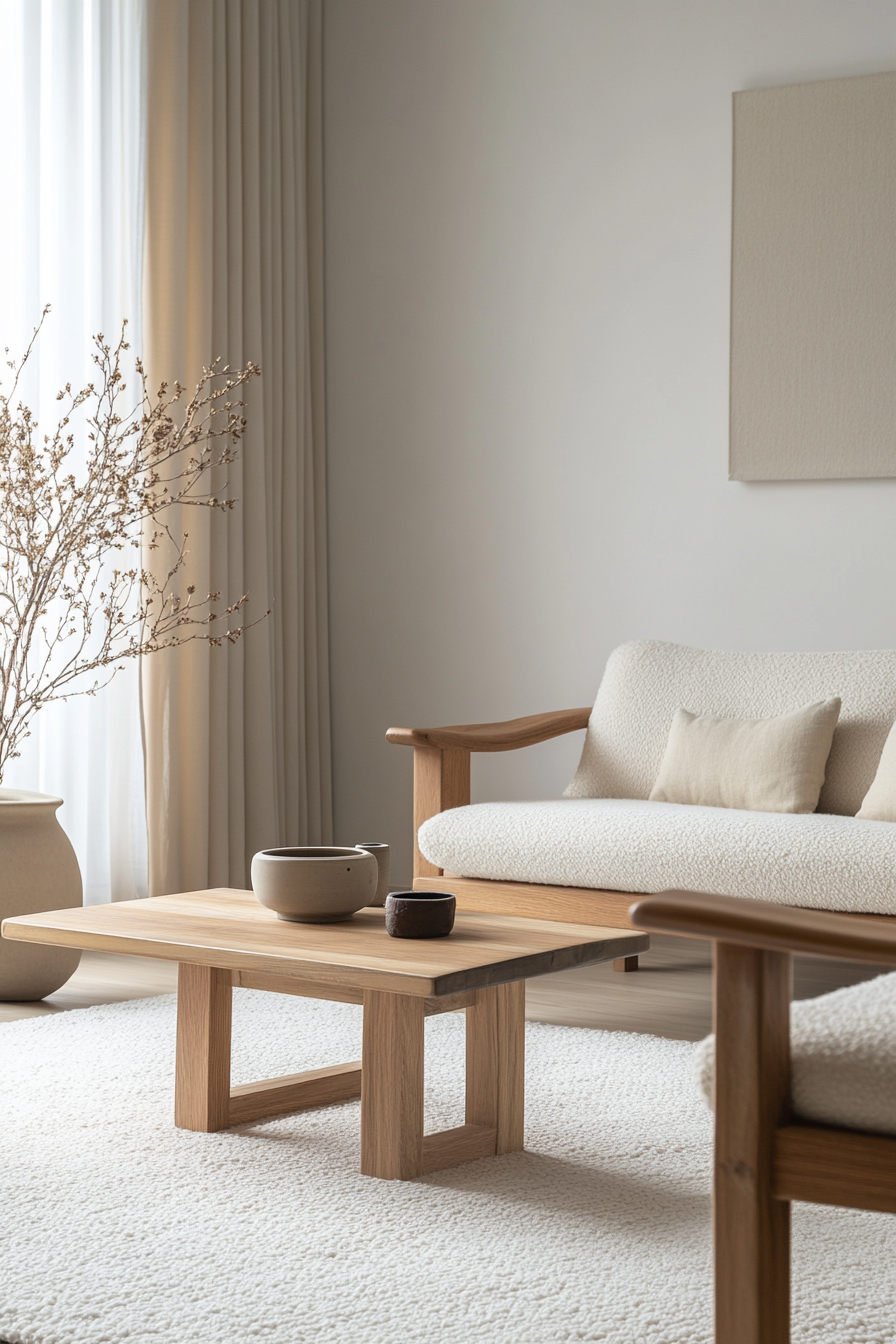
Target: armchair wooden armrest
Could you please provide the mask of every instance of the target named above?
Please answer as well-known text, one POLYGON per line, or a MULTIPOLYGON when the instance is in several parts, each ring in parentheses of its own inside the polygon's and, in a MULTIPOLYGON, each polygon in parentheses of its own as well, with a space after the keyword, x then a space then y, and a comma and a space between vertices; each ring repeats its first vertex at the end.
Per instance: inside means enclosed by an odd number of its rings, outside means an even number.
POLYGON ((632 925, 656 932, 668 932, 775 952, 782 952, 896 966, 896 922, 874 915, 855 915, 804 908, 794 908, 761 901, 679 891, 670 891, 642 898, 630 908, 632 925))
POLYGON ((896 965, 896 922, 890 917, 858 915, 788 907, 746 899, 671 891, 639 899, 628 912, 634 927, 714 939, 715 1113, 714 1199, 715 1315, 717 1344, 785 1344, 790 1338, 790 1208, 794 1200, 896 1213, 896 1137, 803 1122, 791 1116, 790 1013, 793 953, 896 965))
POLYGON ((511 750, 529 746, 587 727, 591 709, 585 707, 538 714, 496 723, 457 725, 429 728, 390 728, 385 736, 390 743, 414 747, 414 877, 440 876, 442 871, 423 857, 417 843, 417 833, 421 824, 441 811, 470 804, 470 752, 490 752, 511 750))

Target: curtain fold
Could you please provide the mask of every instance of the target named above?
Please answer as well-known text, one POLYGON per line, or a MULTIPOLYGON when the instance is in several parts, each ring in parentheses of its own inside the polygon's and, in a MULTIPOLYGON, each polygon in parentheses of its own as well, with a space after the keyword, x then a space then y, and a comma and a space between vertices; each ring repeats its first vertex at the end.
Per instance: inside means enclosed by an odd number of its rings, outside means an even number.
MULTIPOLYGON (((233 366, 257 362, 263 373, 245 388, 248 425, 236 463, 227 470, 228 494, 239 502, 229 513, 183 508, 175 524, 189 534, 187 578, 201 593, 221 591, 222 603, 249 594, 241 619, 248 628, 238 643, 214 649, 197 642, 143 660, 143 685, 150 893, 247 884, 250 855, 272 845, 328 842, 332 832, 326 560, 322 283, 321 0, 149 0, 144 349, 152 384, 178 379, 190 389, 216 356, 233 366)), ((148 552, 145 562, 167 570, 163 556, 148 552)))
MULTIPOLYGON (((132 350, 141 349, 141 283, 143 240, 145 4, 139 0, 0 0, 0 177, 4 195, 0 218, 0 347, 21 355, 46 303, 52 308, 28 369, 22 395, 46 431, 58 421, 57 391, 68 382, 79 388, 93 379, 92 334, 116 338, 126 317, 132 350)), ((78 854, 87 904, 146 895, 146 833, 138 667, 132 659, 96 697, 81 696, 43 707, 20 754, 5 771, 4 785, 49 792, 65 799, 58 815, 78 854)), ((79 467, 83 426, 74 426, 79 467)))

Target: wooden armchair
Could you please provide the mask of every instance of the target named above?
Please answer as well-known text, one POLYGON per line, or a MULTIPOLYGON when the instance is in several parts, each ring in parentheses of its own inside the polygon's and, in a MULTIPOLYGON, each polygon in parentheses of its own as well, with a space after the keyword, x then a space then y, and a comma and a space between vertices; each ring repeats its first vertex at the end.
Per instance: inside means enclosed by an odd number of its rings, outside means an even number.
POLYGON ((790 1337, 790 1203, 795 1200, 896 1213, 896 1138, 791 1120, 790 1039, 791 962, 793 953, 896 966, 896 921, 886 918, 796 909, 755 901, 679 892, 641 898, 631 909, 631 924, 643 929, 715 940, 714 1001, 716 1031, 714 1209, 716 1339, 719 1344, 786 1344, 790 1337))
MULTIPOLYGON (((414 889, 438 889, 449 884, 460 909, 574 922, 630 927, 628 913, 633 893, 471 878, 447 874, 429 862, 419 850, 416 833, 423 822, 443 811, 470 803, 470 753, 506 751, 530 746, 567 733, 586 729, 592 710, 588 707, 556 711, 495 723, 459 725, 420 729, 390 728, 385 736, 390 743, 414 747, 414 889)), ((613 962, 617 970, 635 970, 639 961, 636 956, 613 962)))

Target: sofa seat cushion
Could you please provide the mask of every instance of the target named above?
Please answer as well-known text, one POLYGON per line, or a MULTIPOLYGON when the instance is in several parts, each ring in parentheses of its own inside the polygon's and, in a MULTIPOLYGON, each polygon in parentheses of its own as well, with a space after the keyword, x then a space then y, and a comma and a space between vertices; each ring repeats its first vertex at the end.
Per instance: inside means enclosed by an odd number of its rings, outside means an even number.
MULTIPOLYGON (((791 1005, 792 1091, 793 1118, 854 1129, 896 1135, 896 974, 886 974, 873 980, 791 1005)), ((698 1045, 696 1058, 699 1083, 708 1101, 713 1104, 715 1041, 711 1035, 698 1045)))
POLYGON ((829 814, 777 814, 626 799, 564 799, 535 802, 482 803, 447 811, 430 818, 419 829, 419 848, 431 863, 457 876, 646 893, 678 888, 821 909, 896 914, 896 825, 829 814))

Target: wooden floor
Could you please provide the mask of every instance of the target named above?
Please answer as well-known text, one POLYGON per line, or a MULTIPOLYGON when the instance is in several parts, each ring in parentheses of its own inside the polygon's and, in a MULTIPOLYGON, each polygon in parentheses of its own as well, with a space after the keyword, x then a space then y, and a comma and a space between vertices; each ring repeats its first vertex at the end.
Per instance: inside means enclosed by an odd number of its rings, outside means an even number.
MULTIPOLYGON (((649 952, 641 957, 637 973, 617 973, 608 965, 566 971, 534 980, 527 983, 527 1018, 564 1025, 642 1032, 668 1038, 696 1041, 711 1032, 712 1004, 711 945, 703 941, 653 935, 649 952)), ((886 973, 891 968, 813 958, 795 958, 794 997, 809 998, 886 973)))
MULTIPOLYGON (((527 1017, 533 1020, 576 1026, 640 1032, 676 1039, 699 1040, 711 1030, 711 951, 707 943, 655 935, 650 952, 641 957, 641 967, 636 973, 616 973, 609 964, 560 972, 530 981, 527 986, 527 1017)), ((169 962, 85 951, 77 971, 60 991, 37 1003, 0 1003, 0 1022, 160 994, 176 990, 177 966, 169 962)), ((888 968, 799 957, 796 964, 795 993, 798 998, 810 997, 878 975, 888 968)))

